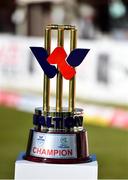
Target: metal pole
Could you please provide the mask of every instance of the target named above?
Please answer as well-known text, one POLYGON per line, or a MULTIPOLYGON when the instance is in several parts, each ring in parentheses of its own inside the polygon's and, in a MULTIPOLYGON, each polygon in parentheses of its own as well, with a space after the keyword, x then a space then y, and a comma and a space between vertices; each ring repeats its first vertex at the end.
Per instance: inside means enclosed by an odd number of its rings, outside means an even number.
MULTIPOLYGON (((49 110, 50 93, 50 80, 47 76, 47 75, 44 74, 44 82, 43 86, 44 84, 43 89, 43 110, 44 112, 48 112, 49 110)), ((46 28, 45 31, 45 35, 44 44, 46 51, 47 49, 48 54, 50 54, 51 46, 51 30, 50 28, 46 28)))
MULTIPOLYGON (((56 111, 58 112, 62 111, 62 103, 63 89, 63 79, 61 73, 58 71, 56 83, 56 111)), ((57 43, 58 47, 63 47, 64 45, 64 28, 63 26, 59 26, 58 29, 58 41, 57 43)), ((61 59, 60 60, 61 62, 61 59)))
MULTIPOLYGON (((69 109, 69 112, 73 112, 75 108, 75 94, 76 88, 75 90, 76 86, 75 88, 76 84, 76 79, 74 76, 69 82, 69 107, 68 105, 69 109)), ((70 33, 70 51, 71 51, 76 48, 77 40, 77 30, 75 28, 71 28, 70 33)))

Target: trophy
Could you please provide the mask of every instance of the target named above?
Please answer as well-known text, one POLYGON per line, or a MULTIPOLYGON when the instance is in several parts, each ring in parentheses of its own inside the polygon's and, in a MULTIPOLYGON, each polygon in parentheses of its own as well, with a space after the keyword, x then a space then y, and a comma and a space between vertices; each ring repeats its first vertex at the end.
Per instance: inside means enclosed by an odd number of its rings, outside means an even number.
POLYGON ((75 77, 76 71, 76 66, 80 65, 87 53, 88 53, 89 49, 76 49, 77 34, 77 30, 75 26, 67 25, 56 25, 52 24, 47 26, 46 25, 44 43, 45 48, 39 47, 30 47, 37 60, 44 72, 43 97, 43 107, 39 107, 35 108, 35 112, 33 116, 33 120, 34 128, 30 129, 29 137, 28 142, 26 153, 24 158, 27 160, 36 162, 66 164, 71 163, 83 163, 91 161, 89 154, 88 147, 88 141, 87 132, 83 126, 83 109, 75 107, 75 91, 76 81, 75 77), (50 106, 50 79, 56 77, 56 107, 50 106), (69 81, 69 90, 68 107, 63 107, 63 77, 69 81), (70 36, 70 53, 68 57, 64 48, 65 31, 69 32, 70 36), (51 40, 53 30, 57 32, 57 49, 56 47, 51 54, 51 40))

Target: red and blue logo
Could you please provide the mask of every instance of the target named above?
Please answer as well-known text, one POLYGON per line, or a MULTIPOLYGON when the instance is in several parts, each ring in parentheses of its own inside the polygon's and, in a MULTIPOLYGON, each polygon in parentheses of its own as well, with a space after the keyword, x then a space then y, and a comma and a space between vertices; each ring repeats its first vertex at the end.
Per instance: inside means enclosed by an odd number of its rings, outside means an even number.
POLYGON ((76 72, 75 67, 79 66, 82 62, 87 54, 88 54, 89 50, 90 49, 81 49, 77 48, 72 51, 71 52, 67 58, 67 56, 66 52, 63 47, 56 47, 50 55, 49 56, 45 48, 39 47, 30 47, 30 48, 37 60, 45 74, 49 77, 47 78, 52 78, 59 72, 57 71, 59 70, 63 77, 68 80, 72 79, 75 76, 76 72), (56 64, 58 66, 58 70, 57 69, 55 65, 52 64, 56 64))

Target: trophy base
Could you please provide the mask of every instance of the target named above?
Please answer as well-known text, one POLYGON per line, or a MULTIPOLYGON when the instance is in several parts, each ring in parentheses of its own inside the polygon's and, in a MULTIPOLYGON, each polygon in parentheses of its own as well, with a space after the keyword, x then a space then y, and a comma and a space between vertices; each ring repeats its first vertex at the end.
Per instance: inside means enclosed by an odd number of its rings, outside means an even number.
POLYGON ((53 159, 49 158, 49 160, 47 157, 47 159, 30 156, 26 156, 25 154, 24 159, 26 160, 36 162, 43 163, 58 164, 72 164, 83 163, 87 163, 92 161, 93 160, 89 157, 88 157, 84 159, 85 158, 81 159, 53 159))
POLYGON ((87 131, 83 130, 78 132, 70 132, 66 133, 62 132, 46 132, 48 133, 39 132, 34 129, 30 129, 29 139, 28 141, 28 145, 27 149, 26 154, 24 157, 25 160, 27 160, 35 162, 46 163, 65 164, 69 164, 82 163, 91 162, 91 160, 88 153, 88 148, 87 131))

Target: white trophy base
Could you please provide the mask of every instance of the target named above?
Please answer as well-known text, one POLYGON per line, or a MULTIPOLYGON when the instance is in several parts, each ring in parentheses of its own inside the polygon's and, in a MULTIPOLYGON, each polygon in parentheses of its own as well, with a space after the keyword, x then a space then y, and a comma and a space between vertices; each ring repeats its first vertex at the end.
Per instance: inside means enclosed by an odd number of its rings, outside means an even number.
POLYGON ((93 179, 97 179, 98 177, 98 163, 97 163, 95 155, 91 155, 92 161, 87 163, 73 164, 56 164, 42 163, 38 163, 25 160, 23 158, 24 153, 21 153, 15 163, 15 178, 16 180, 21 179, 29 179, 54 180, 78 180, 93 179))

